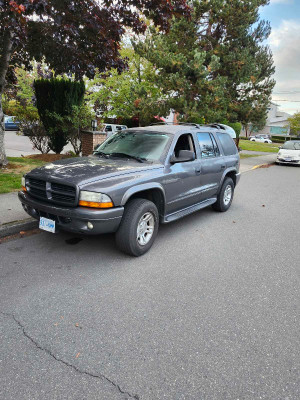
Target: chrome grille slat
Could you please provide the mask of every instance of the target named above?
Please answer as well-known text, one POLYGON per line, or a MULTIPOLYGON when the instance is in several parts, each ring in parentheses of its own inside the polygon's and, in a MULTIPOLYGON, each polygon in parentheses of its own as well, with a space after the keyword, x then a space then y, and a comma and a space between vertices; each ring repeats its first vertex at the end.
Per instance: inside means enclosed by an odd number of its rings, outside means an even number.
POLYGON ((28 177, 26 179, 26 185, 28 190, 28 194, 34 197, 59 205, 76 206, 76 187, 59 183, 46 181, 28 177))

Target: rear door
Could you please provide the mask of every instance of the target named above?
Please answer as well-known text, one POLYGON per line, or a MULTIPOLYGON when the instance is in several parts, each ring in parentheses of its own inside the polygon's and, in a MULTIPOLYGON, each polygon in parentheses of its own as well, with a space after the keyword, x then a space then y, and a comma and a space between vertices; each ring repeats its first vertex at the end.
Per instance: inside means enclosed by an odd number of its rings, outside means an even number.
POLYGON ((224 158, 216 141, 213 134, 209 132, 198 132, 197 137, 198 143, 200 147, 201 161, 201 174, 200 179, 201 189, 201 193, 200 195, 201 201, 217 196, 217 194, 225 167, 225 162, 224 158))

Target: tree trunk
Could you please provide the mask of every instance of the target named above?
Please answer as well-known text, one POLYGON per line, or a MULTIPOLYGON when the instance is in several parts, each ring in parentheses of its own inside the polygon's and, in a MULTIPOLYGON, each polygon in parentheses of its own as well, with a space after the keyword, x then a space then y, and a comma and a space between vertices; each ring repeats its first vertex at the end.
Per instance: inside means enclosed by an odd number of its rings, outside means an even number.
POLYGON ((11 57, 13 44, 12 39, 12 33, 8 31, 4 34, 3 45, 3 51, 0 58, 0 168, 7 165, 6 152, 5 154, 4 135, 5 131, 4 120, 4 115, 2 105, 2 95, 4 91, 6 80, 5 80, 7 72, 9 66, 9 62, 11 57))

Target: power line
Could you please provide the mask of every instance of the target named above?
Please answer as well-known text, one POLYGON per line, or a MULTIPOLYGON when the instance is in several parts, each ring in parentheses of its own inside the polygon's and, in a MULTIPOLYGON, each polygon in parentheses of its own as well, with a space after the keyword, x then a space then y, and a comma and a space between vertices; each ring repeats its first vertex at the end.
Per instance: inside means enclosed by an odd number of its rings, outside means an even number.
POLYGON ((272 101, 277 102, 292 102, 290 103, 295 102, 300 102, 300 100, 295 100, 281 99, 272 99, 272 101))

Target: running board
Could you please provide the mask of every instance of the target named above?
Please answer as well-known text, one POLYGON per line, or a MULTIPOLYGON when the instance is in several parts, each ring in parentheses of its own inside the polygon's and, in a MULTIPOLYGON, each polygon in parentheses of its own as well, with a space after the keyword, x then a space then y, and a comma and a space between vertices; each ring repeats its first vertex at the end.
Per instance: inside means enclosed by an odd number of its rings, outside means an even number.
POLYGON ((197 211, 213 204, 217 201, 217 198, 211 198, 195 205, 186 208, 176 212, 168 215, 164 217, 162 223, 169 223, 186 216, 197 211))

